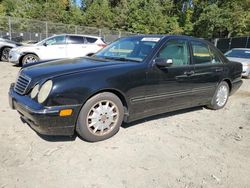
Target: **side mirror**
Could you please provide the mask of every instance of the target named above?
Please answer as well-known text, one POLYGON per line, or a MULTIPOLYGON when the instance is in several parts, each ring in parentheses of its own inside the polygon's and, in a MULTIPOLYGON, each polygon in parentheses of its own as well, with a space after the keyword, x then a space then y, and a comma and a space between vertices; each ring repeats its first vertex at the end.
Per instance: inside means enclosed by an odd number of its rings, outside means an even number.
POLYGON ((94 55, 96 53, 90 53, 85 56, 90 57, 94 55))
POLYGON ((157 58, 154 60, 157 66, 164 67, 168 67, 172 65, 173 64, 173 60, 171 59, 159 58, 157 58))
POLYGON ((47 44, 46 42, 42 44, 44 45, 42 46, 45 46, 46 48, 47 44))

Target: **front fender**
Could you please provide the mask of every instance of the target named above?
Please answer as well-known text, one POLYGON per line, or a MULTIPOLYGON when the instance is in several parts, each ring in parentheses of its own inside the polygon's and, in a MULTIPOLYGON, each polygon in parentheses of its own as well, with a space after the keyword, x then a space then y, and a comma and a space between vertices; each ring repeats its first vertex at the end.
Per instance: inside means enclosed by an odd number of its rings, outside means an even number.
POLYGON ((53 78, 53 83, 54 83, 52 91, 47 101, 47 106, 70 105, 79 104, 83 105, 87 100, 97 93, 104 91, 110 91, 114 93, 119 93, 124 99, 128 105, 128 100, 125 94, 123 87, 119 87, 120 83, 119 82, 119 78, 115 80, 115 76, 107 77, 105 73, 100 73, 89 72, 87 73, 80 73, 69 75, 65 75, 53 78))

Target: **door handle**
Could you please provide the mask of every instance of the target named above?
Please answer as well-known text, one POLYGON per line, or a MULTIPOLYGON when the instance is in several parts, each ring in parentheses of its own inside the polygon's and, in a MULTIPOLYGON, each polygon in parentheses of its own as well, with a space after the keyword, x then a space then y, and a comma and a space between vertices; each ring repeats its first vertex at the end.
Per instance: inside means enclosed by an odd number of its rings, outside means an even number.
POLYGON ((188 76, 192 75, 196 72, 192 71, 185 71, 184 74, 188 76))
POLYGON ((215 71, 218 72, 222 72, 223 70, 223 68, 216 68, 215 71))

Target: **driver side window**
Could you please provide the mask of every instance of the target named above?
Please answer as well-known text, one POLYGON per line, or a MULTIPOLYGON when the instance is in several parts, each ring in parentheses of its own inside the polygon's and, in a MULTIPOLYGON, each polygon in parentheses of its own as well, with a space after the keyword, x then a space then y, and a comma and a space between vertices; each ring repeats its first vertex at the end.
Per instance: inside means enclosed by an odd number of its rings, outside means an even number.
POLYGON ((189 63, 189 57, 188 42, 185 40, 171 40, 166 43, 166 44, 160 51, 157 56, 157 58, 161 58, 166 60, 171 59, 173 63, 172 66, 179 66, 188 65, 189 63))
POLYGON ((55 36, 57 37, 53 37, 49 39, 44 43, 47 45, 58 45, 65 44, 65 36, 55 36))

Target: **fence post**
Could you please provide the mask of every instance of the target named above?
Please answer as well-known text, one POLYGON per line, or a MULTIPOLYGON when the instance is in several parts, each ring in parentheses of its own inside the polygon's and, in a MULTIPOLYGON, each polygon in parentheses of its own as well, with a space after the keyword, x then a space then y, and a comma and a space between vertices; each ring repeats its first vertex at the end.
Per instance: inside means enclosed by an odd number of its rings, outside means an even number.
POLYGON ((79 33, 77 31, 77 26, 75 26, 75 34, 79 33))
POLYGON ((121 32, 122 31, 118 30, 119 34, 118 33, 118 38, 121 38, 121 32))
POLYGON ((214 45, 217 47, 218 42, 218 38, 217 37, 214 41, 214 45))
POLYGON ((9 37, 11 41, 12 39, 12 32, 11 21, 11 17, 8 17, 8 21, 9 29, 9 37))
POLYGON ((228 50, 232 49, 231 48, 232 37, 231 39, 230 37, 229 45, 229 49, 228 50))
POLYGON ((100 29, 99 29, 99 34, 100 38, 102 34, 102 30, 100 29))
POLYGON ((46 33, 45 34, 47 39, 48 37, 48 22, 46 20, 45 25, 46 33))
POLYGON ((249 36, 247 37, 247 41, 245 47, 246 48, 247 48, 249 40, 249 36))

